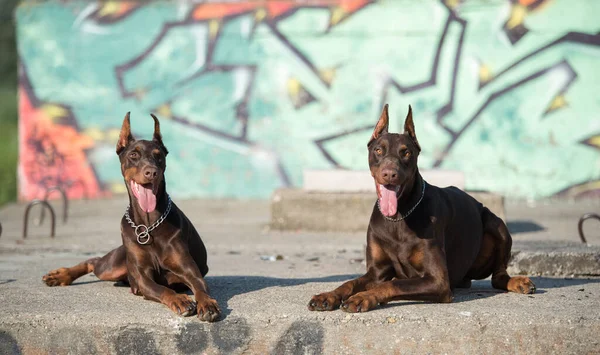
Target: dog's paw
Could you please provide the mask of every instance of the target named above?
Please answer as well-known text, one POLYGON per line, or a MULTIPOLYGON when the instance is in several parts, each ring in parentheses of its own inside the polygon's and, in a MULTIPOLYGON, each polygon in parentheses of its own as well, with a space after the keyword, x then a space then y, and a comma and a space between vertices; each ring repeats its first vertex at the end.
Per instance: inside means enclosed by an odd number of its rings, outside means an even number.
POLYGON ((327 292, 317 295, 313 296, 308 305, 308 309, 311 311, 330 311, 338 309, 341 303, 341 299, 338 295, 333 292, 327 292))
POLYGON ((213 322, 219 319, 221 312, 217 301, 209 297, 205 297, 204 299, 197 302, 197 314, 199 319, 209 322, 213 322))
POLYGON ((67 268, 58 268, 60 269, 53 270, 49 272, 43 276, 42 280, 46 285, 51 286, 65 286, 70 285, 73 281, 73 279, 69 273, 67 268))
POLYGON ((351 297, 342 303, 341 308, 343 311, 351 313, 366 312, 376 307, 379 303, 374 295, 370 294, 367 292, 361 292, 351 297))
POLYGON ((187 295, 179 294, 174 294, 176 295, 169 296, 165 303, 171 310, 181 316, 189 316, 193 314, 196 310, 196 303, 190 299, 187 295))
POLYGON ((531 294, 535 293, 536 289, 534 284, 528 277, 524 276, 515 276, 510 278, 507 287, 508 291, 524 294, 531 294))

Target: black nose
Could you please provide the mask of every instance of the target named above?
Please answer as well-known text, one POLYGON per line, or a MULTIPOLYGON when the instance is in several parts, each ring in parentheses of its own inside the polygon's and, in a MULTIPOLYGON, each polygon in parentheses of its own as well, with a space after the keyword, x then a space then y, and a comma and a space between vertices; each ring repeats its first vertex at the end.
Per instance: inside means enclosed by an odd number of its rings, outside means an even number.
POLYGON ((143 172, 146 179, 147 178, 148 180, 152 180, 156 178, 158 169, 153 167, 146 167, 143 172))
POLYGON ((396 179, 398 175, 397 172, 397 170, 388 168, 384 168, 386 169, 382 169, 381 173, 381 177, 388 183, 389 183, 396 179))

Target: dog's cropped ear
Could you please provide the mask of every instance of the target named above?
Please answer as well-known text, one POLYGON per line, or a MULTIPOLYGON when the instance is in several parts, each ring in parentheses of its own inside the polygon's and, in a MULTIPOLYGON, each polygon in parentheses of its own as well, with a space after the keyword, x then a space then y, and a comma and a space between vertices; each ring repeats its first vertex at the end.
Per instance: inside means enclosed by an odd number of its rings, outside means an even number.
POLYGON ((374 130, 372 134, 372 136, 368 144, 368 146, 375 140, 377 139, 383 134, 388 132, 389 119, 388 110, 388 104, 385 104, 383 108, 382 112, 374 130))
POLYGON ((154 128, 153 141, 157 143, 160 146, 166 156, 168 153, 168 151, 164 144, 162 140, 162 136, 160 130, 160 124, 158 119, 155 115, 151 113, 151 115, 154 121, 154 128))
POLYGON ((127 112, 123 122, 116 148, 116 153, 119 154, 131 143, 135 140, 131 133, 130 122, 130 112, 127 112))
POLYGON ((415 129, 412 114, 412 109, 410 105, 409 104, 409 108, 404 127, 404 134, 409 136, 414 142, 418 150, 421 151, 421 150, 420 146, 416 137, 415 129))

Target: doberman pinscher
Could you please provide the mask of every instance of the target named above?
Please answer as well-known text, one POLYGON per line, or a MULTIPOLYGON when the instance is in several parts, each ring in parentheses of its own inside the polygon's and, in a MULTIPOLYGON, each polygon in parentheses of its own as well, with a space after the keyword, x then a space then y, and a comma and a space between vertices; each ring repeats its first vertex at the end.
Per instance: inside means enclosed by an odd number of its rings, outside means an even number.
POLYGON ((365 312, 379 305, 395 300, 419 300, 435 302, 451 302, 453 288, 470 288, 472 279, 483 279, 492 276, 491 283, 494 288, 524 294, 535 293, 535 287, 529 278, 522 276, 510 277, 506 270, 510 255, 512 239, 504 222, 471 196, 455 187, 439 188, 426 183, 418 171, 417 160, 421 149, 417 140, 410 105, 402 134, 388 133, 388 107, 386 103, 368 145, 368 159, 371 173, 375 181, 378 198, 372 213, 367 233, 367 246, 366 253, 367 271, 365 275, 345 283, 333 291, 313 296, 308 305, 309 310, 330 311, 339 307, 348 312, 365 312))
POLYGON ((220 312, 217 302, 209 296, 206 283, 203 278, 208 272, 206 249, 200 237, 192 224, 182 211, 172 202, 166 191, 164 175, 168 151, 163 143, 158 119, 153 115, 154 123, 154 132, 152 141, 134 139, 131 133, 129 113, 127 113, 123 123, 116 149, 121 165, 121 169, 129 196, 130 204, 121 222, 122 245, 104 256, 90 259, 70 268, 62 268, 51 271, 42 279, 49 286, 69 286, 75 279, 92 272, 101 280, 110 281, 123 281, 130 285, 132 293, 154 301, 161 302, 179 315, 188 316, 197 311, 198 317, 203 320, 212 322, 218 319, 220 312), (191 289, 195 297, 195 303, 187 295, 176 293, 182 286, 191 289))

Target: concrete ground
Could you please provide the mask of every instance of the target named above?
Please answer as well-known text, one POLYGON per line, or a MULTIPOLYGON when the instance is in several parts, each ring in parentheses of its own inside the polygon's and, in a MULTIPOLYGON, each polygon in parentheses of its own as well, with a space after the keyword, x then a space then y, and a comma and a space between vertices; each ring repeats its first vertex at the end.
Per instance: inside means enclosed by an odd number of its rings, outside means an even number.
POLYGON ((50 269, 72 265, 93 256, 100 256, 120 244, 119 221, 126 205, 124 197, 112 200, 72 202, 67 225, 57 220, 57 236, 53 240, 48 236, 49 223, 31 229, 27 239, 21 240, 24 205, 11 205, 0 209, 0 221, 3 225, 0 246, 0 354, 22 353, 27 354, 135 354, 326 353, 330 354, 385 353, 600 353, 600 270, 600 230, 596 221, 588 221, 584 227, 590 246, 580 245, 576 222, 584 212, 600 212, 600 201, 540 203, 533 205, 511 201, 506 204, 507 221, 514 237, 512 272, 533 274, 538 291, 535 295, 509 294, 492 289, 488 281, 476 281, 471 289, 457 291, 452 304, 435 304, 416 302, 395 302, 370 312, 353 315, 338 311, 324 313, 308 312, 306 305, 313 294, 331 290, 344 281, 363 273, 365 233, 274 232, 269 230, 269 204, 263 201, 176 201, 196 226, 208 248, 210 272, 207 281, 223 312, 223 320, 213 324, 202 323, 194 317, 179 318, 162 305, 131 295, 128 288, 87 275, 69 287, 46 287, 40 279, 50 269))

